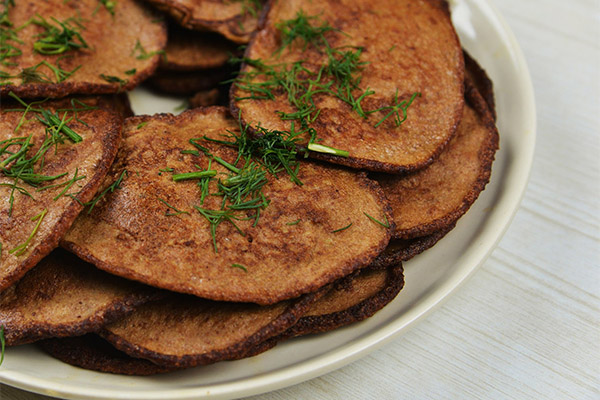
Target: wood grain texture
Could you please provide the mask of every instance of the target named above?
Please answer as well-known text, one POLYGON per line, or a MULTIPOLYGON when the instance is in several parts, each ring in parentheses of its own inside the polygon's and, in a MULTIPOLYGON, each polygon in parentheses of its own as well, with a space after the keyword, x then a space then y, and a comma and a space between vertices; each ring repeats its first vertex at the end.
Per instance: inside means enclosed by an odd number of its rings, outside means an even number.
MULTIPOLYGON (((291 387, 251 398, 251 400, 320 399, 598 399, 600 395, 600 300, 600 134, 600 26, 600 5, 596 0, 548 1, 490 0, 499 9, 515 34, 526 56, 535 88, 538 114, 537 148, 529 187, 519 211, 498 247, 471 280, 435 312, 409 332, 369 356, 325 376, 291 387)), ((0 398, 10 400, 40 400, 49 398, 1 386, 0 398)))

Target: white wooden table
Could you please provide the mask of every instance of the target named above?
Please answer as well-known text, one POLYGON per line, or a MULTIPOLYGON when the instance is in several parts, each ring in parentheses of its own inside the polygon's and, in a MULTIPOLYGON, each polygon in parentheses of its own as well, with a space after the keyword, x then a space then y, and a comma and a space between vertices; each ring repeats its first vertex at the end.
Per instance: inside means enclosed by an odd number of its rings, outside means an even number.
MULTIPOLYGON (((538 124, 536 153, 529 187, 514 221, 497 248, 472 279, 435 312, 409 332, 369 356, 323 377, 251 399, 483 399, 600 399, 600 45, 600 0, 490 0, 499 8, 518 39, 528 62, 536 93, 538 124)), ((41 400, 49 398, 0 385, 0 400, 41 400)))

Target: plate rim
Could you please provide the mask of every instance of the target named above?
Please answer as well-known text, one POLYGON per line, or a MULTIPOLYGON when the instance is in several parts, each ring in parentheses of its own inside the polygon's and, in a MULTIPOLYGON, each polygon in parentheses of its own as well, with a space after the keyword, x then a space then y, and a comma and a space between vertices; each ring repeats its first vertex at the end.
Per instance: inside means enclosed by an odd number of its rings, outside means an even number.
POLYGON ((389 343, 408 331, 437 309, 464 285, 487 259, 504 235, 520 206, 530 178, 535 147, 537 120, 533 85, 525 57, 512 31, 495 5, 489 0, 458 0, 451 3, 465 2, 486 10, 496 21, 508 41, 514 60, 520 71, 519 78, 523 106, 527 124, 521 130, 528 133, 525 137, 526 145, 520 154, 519 163, 520 171, 512 188, 510 197, 502 203, 509 213, 499 218, 500 210, 494 214, 494 220, 501 220, 494 225, 500 228, 494 232, 487 231, 484 237, 490 239, 492 243, 476 251, 472 251, 464 261, 466 266, 461 267, 420 303, 378 330, 368 332, 364 335, 344 345, 297 363, 292 364, 276 371, 267 372, 234 381, 199 387, 144 391, 130 391, 109 389, 99 390, 94 388, 94 394, 79 385, 66 384, 13 371, 3 371, 0 366, 0 382, 20 389, 40 394, 54 396, 63 396, 67 399, 163 399, 184 400, 202 397, 216 399, 255 395, 279 389, 323 375, 348 364, 389 343))

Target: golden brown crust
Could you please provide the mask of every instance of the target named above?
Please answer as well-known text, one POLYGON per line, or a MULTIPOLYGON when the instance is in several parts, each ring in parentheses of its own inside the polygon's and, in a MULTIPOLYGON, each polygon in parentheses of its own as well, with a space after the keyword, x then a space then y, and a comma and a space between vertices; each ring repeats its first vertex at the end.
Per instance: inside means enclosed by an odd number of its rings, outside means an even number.
MULTIPOLYGON (((364 48, 360 61, 369 62, 363 68, 360 92, 354 93, 356 99, 367 87, 376 93, 365 97, 361 104, 364 110, 373 110, 392 105, 398 88, 398 98, 407 100, 415 93, 420 93, 408 110, 408 117, 400 127, 396 127, 393 118, 386 119, 378 128, 373 127, 385 116, 387 111, 378 111, 363 120, 348 104, 332 96, 316 95, 314 99, 320 114, 312 126, 324 145, 350 151, 348 158, 311 152, 312 157, 356 168, 397 173, 416 170, 429 164, 437 157, 454 133, 461 116, 464 103, 464 63, 459 41, 446 11, 437 4, 426 1, 411 1, 391 2, 387 0, 372 2, 343 1, 329 2, 324 0, 309 2, 295 1, 271 1, 262 29, 258 31, 246 52, 246 58, 263 60, 267 65, 304 60, 303 65, 316 72, 324 62, 324 55, 309 46, 303 51, 303 43, 298 41, 291 51, 287 49, 275 55, 281 45, 276 25, 279 21, 292 19, 301 8, 309 16, 317 15, 336 29, 325 34, 332 47, 351 46, 364 48)), ((248 96, 249 92, 233 85, 231 91, 231 115, 240 115, 244 123, 253 126, 258 123, 270 129, 290 130, 290 123, 280 119, 278 111, 295 112, 283 91, 274 93, 275 100, 236 99, 248 96)), ((242 65, 242 73, 252 71, 252 66, 242 65)))
MULTIPOLYGON (((13 179, 0 174, 0 198, 2 202, 0 208, 0 241, 2 245, 0 256, 0 290, 5 289, 21 277, 57 246, 60 239, 69 228, 82 209, 82 204, 90 200, 98 189, 116 155, 122 127, 122 116, 109 108, 111 101, 92 97, 80 99, 86 104, 101 106, 98 110, 82 111, 78 113, 79 119, 85 122, 87 126, 75 119, 67 124, 84 139, 76 145, 68 140, 58 146, 56 151, 47 151, 42 173, 52 175, 66 173, 68 175, 50 182, 55 185, 73 179, 76 168, 79 176, 86 176, 72 187, 72 191, 79 193, 73 198, 64 196, 53 200, 63 189, 62 187, 36 192, 35 187, 19 182, 20 186, 29 191, 32 197, 15 192, 12 214, 9 201, 13 179), (37 223, 31 219, 44 211, 48 210, 40 226, 24 253, 10 251, 24 243, 34 230, 37 223)), ((45 136, 44 126, 30 113, 25 123, 16 134, 14 130, 20 119, 23 112, 5 112, 4 110, 22 107, 15 102, 3 101, 0 122, 0 140, 22 136, 33 135, 32 143, 39 147, 45 136)), ((43 103, 42 107, 53 111, 57 109, 73 107, 68 99, 43 103)), ((34 156, 31 149, 28 154, 34 156)))
POLYGON ((131 357, 124 353, 119 351, 97 335, 89 334, 84 336, 64 338, 60 339, 48 339, 40 342, 39 345, 50 355, 66 363, 86 369, 102 372, 117 374, 145 376, 169 372, 177 369, 159 366, 149 361, 131 357))
POLYGON ((256 27, 260 10, 254 16, 252 12, 244 11, 244 5, 242 1, 217 0, 146 0, 161 10, 169 14, 182 26, 189 29, 198 30, 208 30, 220 33, 228 39, 236 43, 244 44, 248 43, 256 27))
POLYGON ((137 306, 158 296, 158 291, 102 272, 63 250, 58 249, 46 257, 32 270, 13 286, 0 293, 0 326, 3 326, 7 345, 14 345, 28 343, 50 337, 76 336, 99 330, 103 325, 123 317, 137 306))
POLYGON ((24 68, 32 67, 43 61, 58 65, 67 72, 79 67, 75 73, 61 83, 56 83, 57 79, 48 67, 42 66, 36 71, 47 75, 46 79, 54 83, 24 83, 21 78, 1 79, 0 94, 2 98, 12 91, 23 98, 62 97, 71 94, 101 94, 121 92, 132 89, 152 74, 158 65, 160 55, 156 54, 140 60, 141 50, 135 50, 138 41, 147 54, 160 51, 166 46, 166 30, 164 22, 156 21, 157 15, 134 0, 122 0, 115 2, 114 17, 95 0, 82 0, 66 2, 62 0, 17 2, 15 7, 9 7, 9 17, 14 26, 21 26, 38 13, 48 21, 53 17, 60 21, 80 16, 84 29, 80 32, 90 48, 69 51, 56 55, 43 55, 33 51, 33 45, 42 29, 33 23, 18 32, 19 38, 24 44, 15 44, 23 54, 9 59, 17 65, 3 66, 2 71, 12 76, 18 76, 24 68), (124 82, 109 82, 100 75, 108 77, 117 77, 124 82), (136 72, 128 74, 124 73, 132 70, 136 72))
POLYGON ((310 294, 293 301, 288 301, 268 306, 239 303, 226 303, 209 301, 189 296, 178 295, 155 303, 148 303, 122 320, 106 326, 101 335, 118 349, 133 357, 147 359, 161 366, 183 368, 242 358, 255 348, 261 348, 260 343, 283 332, 297 321, 317 298, 317 294, 310 294))
MULTIPOLYGON (((270 304, 311 292, 367 264, 386 247, 390 232, 368 218, 365 213, 381 221, 388 219, 389 208, 380 187, 363 174, 358 174, 338 168, 310 163, 302 163, 298 177, 305 184, 298 186, 283 174, 277 179, 270 178, 263 191, 270 204, 262 211, 258 224, 253 227, 254 219, 236 221, 244 236, 231 224, 224 222, 219 225, 216 234, 218 254, 214 250, 208 222, 191 206, 199 204, 200 193, 195 181, 172 182, 170 173, 159 173, 159 169, 171 167, 177 172, 190 172, 196 163, 205 170, 209 161, 205 155, 181 154, 181 150, 191 149, 188 139, 204 135, 222 140, 227 131, 237 131, 238 124, 228 116, 226 109, 216 107, 186 111, 178 117, 166 114, 128 119, 124 131, 125 140, 108 180, 112 183, 124 168, 130 172, 121 185, 122 189, 108 195, 100 202, 91 215, 83 215, 63 240, 62 245, 100 268, 124 277, 178 292, 188 293, 215 300, 242 301, 270 304), (159 201, 159 197, 190 215, 165 216, 166 206, 159 201), (351 223, 353 227, 339 232, 332 232, 351 223), (239 263, 247 268, 247 272, 231 266, 239 263)), ((199 141, 213 153, 233 163, 238 151, 207 141, 199 141)), ((220 198, 208 195, 203 208, 220 209, 220 198)), ((227 170, 214 162, 211 167, 222 173, 227 170)))
POLYGON ((491 168, 498 145, 498 133, 486 103, 481 97, 467 76, 465 83, 465 96, 469 104, 465 109, 464 115, 456 135, 436 162, 424 170, 402 177, 382 174, 374 177, 382 186, 392 206, 396 227, 393 238, 404 239, 426 236, 451 226, 467 211, 485 187, 491 175, 491 168))

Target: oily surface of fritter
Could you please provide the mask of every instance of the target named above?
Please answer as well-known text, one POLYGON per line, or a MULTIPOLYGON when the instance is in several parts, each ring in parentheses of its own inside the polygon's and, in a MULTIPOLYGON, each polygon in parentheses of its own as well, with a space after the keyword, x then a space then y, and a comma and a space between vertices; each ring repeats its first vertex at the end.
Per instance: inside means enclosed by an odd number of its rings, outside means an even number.
POLYGON ((38 343, 48 354, 66 363, 86 369, 102 372, 118 374, 143 376, 169 372, 175 369, 159 366, 147 360, 131 357, 115 348, 97 335, 92 334, 88 334, 83 336, 63 338, 57 338, 47 339, 38 343))
POLYGON ((22 344, 49 337, 75 336, 99 330, 103 325, 125 315, 138 305, 151 299, 157 291, 134 282, 125 280, 103 272, 88 264, 62 249, 57 249, 45 258, 12 287, 0 292, 0 326, 4 326, 4 333, 8 345, 22 344))
POLYGON ((53 249, 58 246, 59 240, 69 228, 83 207, 82 203, 89 201, 97 191, 117 153, 122 125, 121 112, 122 104, 117 101, 114 107, 117 111, 102 109, 83 110, 88 106, 110 107, 110 100, 95 98, 82 98, 73 104, 69 99, 38 103, 26 115, 21 126, 15 131, 23 117, 25 108, 16 102, 3 101, 0 111, 0 241, 0 291, 8 287, 22 276, 53 249), (43 109, 54 113, 82 138, 81 142, 75 144, 62 133, 57 135, 58 143, 51 144, 44 125, 37 119, 43 115, 35 111, 43 109), (22 179, 33 178, 37 176, 61 176, 51 180, 28 183, 22 179), (62 109, 79 110, 75 119, 75 111, 56 111, 62 109), (33 166, 31 171, 21 169, 29 164, 33 166), (26 147, 28 152, 16 157, 26 147), (36 155, 44 154, 36 163, 36 155), (39 151, 46 142, 46 151, 39 151), (20 111, 6 111, 10 109, 17 109, 20 111))
POLYGON ((197 30, 209 30, 217 32, 237 43, 247 43, 256 28, 261 6, 255 1, 206 0, 146 0, 163 11, 168 13, 185 28, 197 30))
POLYGON ((477 198, 489 180, 492 164, 498 145, 498 133, 487 105, 472 84, 466 80, 466 95, 468 103, 464 110, 464 114, 456 134, 438 160, 424 170, 405 176, 379 175, 375 177, 381 185, 392 206, 396 228, 393 237, 406 239, 428 235, 452 225, 464 214, 477 198))
POLYGON ((189 367, 222 361, 241 358, 250 350, 269 338, 282 332, 294 324, 316 298, 313 293, 298 299, 265 306, 244 303, 215 302, 190 296, 178 295, 156 302, 148 303, 126 317, 105 327, 100 334, 117 348, 134 357, 144 358, 163 366, 180 367, 189 367))
MULTIPOLYGON (((242 69, 240 84, 232 86, 232 115, 240 114, 243 121, 253 126, 258 123, 270 129, 290 130, 291 122, 280 118, 280 112, 293 113, 299 109, 290 104, 288 92, 282 86, 292 87, 292 97, 297 95, 300 103, 315 104, 310 116, 316 119, 308 125, 315 129, 320 144, 349 152, 349 158, 312 152, 311 156, 354 167, 378 171, 401 172, 418 169, 433 161, 454 133, 462 113, 464 68, 462 52, 447 10, 440 2, 423 0, 330 1, 320 0, 311 1, 272 1, 263 28, 258 30, 245 55, 250 61, 242 69), (323 34, 330 47, 339 50, 336 61, 346 66, 338 66, 338 76, 348 76, 348 66, 353 58, 346 55, 361 50, 358 68, 351 71, 352 78, 360 78, 358 88, 351 91, 355 100, 362 98, 360 105, 366 117, 360 116, 357 108, 331 94, 316 93, 310 101, 299 97, 308 92, 294 87, 297 77, 319 81, 317 73, 323 67, 320 84, 336 80, 327 71, 330 66, 324 45, 307 44, 301 37, 282 49, 282 30, 306 30, 305 25, 295 22, 292 28, 285 28, 286 24, 301 18, 300 11, 313 28, 321 28, 327 24, 332 28, 323 34), (259 75, 253 78, 259 64, 272 66, 279 72, 286 66, 288 72, 281 80, 285 84, 267 94, 258 90, 251 92, 252 83, 259 84, 271 81, 272 76, 259 75), (401 101, 408 102, 414 94, 414 99, 407 111, 406 120, 398 127, 395 119, 402 119, 401 101), (302 68, 313 72, 308 77, 306 71, 293 76, 291 63, 302 61, 302 68), (270 96, 274 99, 255 99, 270 96), (394 105, 399 114, 394 114, 394 105)), ((338 85, 334 92, 346 97, 346 88, 338 85)), ((313 85, 311 91, 324 90, 313 85)), ((296 119, 296 129, 302 124, 296 119)))
MULTIPOLYGON (((97 0, 80 0, 76 1, 50 0, 46 1, 17 1, 14 6, 8 6, 8 18, 13 27, 24 27, 17 30, 18 41, 6 41, 21 54, 5 58, 0 79, 0 93, 3 97, 12 91, 22 97, 60 97, 70 94, 115 93, 131 89, 153 73, 158 65, 160 53, 166 44, 166 29, 164 23, 157 20, 157 15, 147 7, 134 0, 122 0, 111 2, 113 14, 97 0), (47 37, 44 22, 59 32, 67 30, 77 32, 88 47, 72 48, 63 51, 49 47, 41 51, 49 54, 42 54, 33 49, 37 42, 47 37), (67 76, 57 76, 55 70, 61 69, 67 76)), ((69 40, 79 45, 84 44, 76 35, 69 40)))
MULTIPOLYGON (((257 223, 255 210, 250 210, 230 221, 223 220, 215 226, 213 239, 209 222, 198 210, 221 210, 222 197, 208 195, 202 203, 198 181, 189 180, 174 183, 171 175, 208 169, 210 157, 201 152, 188 154, 195 149, 188 141, 193 138, 214 156, 235 164, 237 150, 203 139, 203 135, 225 141, 228 131, 237 132, 238 126, 222 107, 187 111, 179 116, 164 115, 131 118, 126 122, 124 142, 108 179, 112 182, 126 170, 127 176, 118 189, 104 197, 90 214, 82 215, 61 244, 101 269, 155 286, 217 300, 252 302, 270 304, 313 291, 369 263, 386 245, 389 239, 389 231, 366 215, 386 224, 388 210, 387 203, 379 187, 363 175, 331 166, 301 161, 298 174, 302 186, 295 183, 282 171, 277 178, 267 173, 268 182, 264 187, 264 195, 269 204, 261 212, 257 223)), ((211 168, 220 174, 210 182, 210 193, 215 193, 216 180, 226 178, 228 170, 214 160, 211 168)))
POLYGON ((164 56, 161 57, 160 68, 168 70, 186 71, 197 70, 221 67, 226 64, 230 57, 236 50, 236 45, 215 33, 193 31, 181 28, 169 26, 168 39, 164 56))

